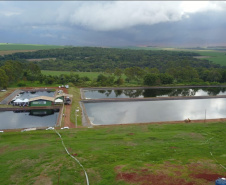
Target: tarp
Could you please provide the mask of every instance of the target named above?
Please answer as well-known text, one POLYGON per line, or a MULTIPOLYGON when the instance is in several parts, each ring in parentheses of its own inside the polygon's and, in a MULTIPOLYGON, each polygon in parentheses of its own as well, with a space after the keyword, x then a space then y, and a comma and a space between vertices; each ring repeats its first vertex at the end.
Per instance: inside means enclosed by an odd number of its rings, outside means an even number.
POLYGON ((23 102, 25 102, 25 103, 30 101, 28 100, 30 99, 24 99, 23 102))
POLYGON ((56 99, 55 102, 58 103, 62 103, 64 101, 61 99, 56 99))
POLYGON ((20 99, 16 99, 14 102, 15 103, 19 103, 24 102, 20 99))

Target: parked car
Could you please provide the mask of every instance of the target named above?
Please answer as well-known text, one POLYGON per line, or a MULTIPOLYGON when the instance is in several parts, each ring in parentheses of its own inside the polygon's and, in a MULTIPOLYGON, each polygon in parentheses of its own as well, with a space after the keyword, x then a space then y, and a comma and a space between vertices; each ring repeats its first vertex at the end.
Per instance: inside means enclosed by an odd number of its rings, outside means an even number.
POLYGON ((54 128, 53 127, 49 127, 45 130, 54 130, 54 128))

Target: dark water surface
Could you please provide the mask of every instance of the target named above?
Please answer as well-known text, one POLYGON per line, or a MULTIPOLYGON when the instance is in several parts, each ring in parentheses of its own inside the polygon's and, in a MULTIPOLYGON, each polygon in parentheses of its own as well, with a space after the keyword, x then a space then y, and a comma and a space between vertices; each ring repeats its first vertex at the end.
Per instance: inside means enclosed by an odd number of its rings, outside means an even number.
POLYGON ((12 129, 23 128, 40 127, 44 127, 55 126, 55 124, 56 124, 59 112, 58 111, 60 110, 44 109, 36 110, 38 109, 34 110, 20 111, 0 111, 0 129, 12 129))
POLYGON ((113 98, 136 98, 157 97, 162 97, 183 96, 211 96, 226 95, 226 88, 213 87, 210 87, 206 88, 164 88, 152 89, 154 88, 146 89, 130 89, 110 90, 84 90, 84 94, 86 99, 92 99, 113 98))
POLYGON ((205 111, 206 113, 206 119, 226 118, 226 99, 222 98, 218 99, 219 98, 213 99, 201 99, 179 100, 150 101, 121 102, 115 102, 93 103, 84 103, 87 113, 90 120, 93 124, 107 125, 111 124, 134 123, 156 122, 169 121, 177 121, 184 120, 188 118, 192 120, 205 119, 205 111))

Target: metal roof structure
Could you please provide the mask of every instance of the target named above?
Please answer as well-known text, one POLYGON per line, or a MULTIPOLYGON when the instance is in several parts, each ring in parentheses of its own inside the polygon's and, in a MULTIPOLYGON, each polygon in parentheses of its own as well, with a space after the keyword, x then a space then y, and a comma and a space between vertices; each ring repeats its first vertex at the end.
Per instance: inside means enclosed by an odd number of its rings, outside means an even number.
POLYGON ((39 96, 37 97, 31 98, 30 97, 29 102, 39 100, 45 100, 54 102, 55 98, 53 97, 43 96, 39 96))

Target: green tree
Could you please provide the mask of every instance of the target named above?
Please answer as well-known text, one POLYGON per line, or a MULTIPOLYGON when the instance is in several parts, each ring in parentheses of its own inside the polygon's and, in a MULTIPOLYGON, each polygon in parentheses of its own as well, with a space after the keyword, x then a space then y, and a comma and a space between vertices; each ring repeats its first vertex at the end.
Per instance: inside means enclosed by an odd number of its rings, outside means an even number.
POLYGON ((208 73, 207 80, 210 82, 220 82, 222 78, 221 73, 216 69, 213 69, 209 70, 209 75, 208 73))
POLYGON ((172 84, 173 82, 173 76, 170 75, 165 73, 161 73, 160 75, 159 73, 159 79, 160 77, 161 84, 172 84))
POLYGON ((116 68, 114 71, 114 75, 120 78, 121 78, 122 74, 123 74, 123 70, 119 68, 116 68))
POLYGON ((4 70, 0 68, 0 87, 5 88, 7 88, 8 84, 8 81, 9 79, 4 70))
POLYGON ((144 71, 139 67, 129 67, 131 68, 126 68, 124 74, 125 72, 125 74, 127 77, 129 81, 134 80, 138 82, 141 80, 139 79, 142 79, 144 75, 144 71))
POLYGON ((144 76, 144 80, 143 81, 144 85, 153 86, 151 85, 156 85, 158 79, 158 75, 153 73, 149 73, 151 74, 148 74, 144 76))

